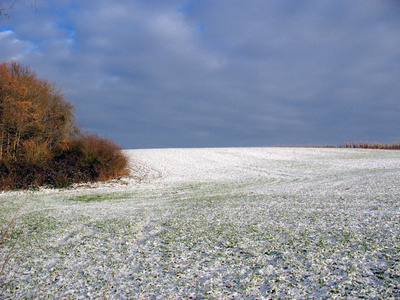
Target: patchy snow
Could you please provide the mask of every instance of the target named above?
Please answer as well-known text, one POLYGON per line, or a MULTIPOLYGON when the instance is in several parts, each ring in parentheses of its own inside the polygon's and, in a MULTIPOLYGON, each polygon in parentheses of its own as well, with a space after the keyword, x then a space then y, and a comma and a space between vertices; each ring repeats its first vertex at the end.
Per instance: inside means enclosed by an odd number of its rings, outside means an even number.
POLYGON ((126 150, 132 161, 132 177, 103 183, 79 185, 65 190, 45 189, 35 192, 0 192, 1 223, 6 224, 19 209, 13 234, 0 246, 0 266, 9 257, 1 277, 0 298, 17 298, 92 299, 104 297, 108 299, 214 299, 218 298, 241 299, 285 298, 290 299, 327 298, 362 298, 377 299, 400 298, 400 151, 348 149, 270 148, 206 148, 202 149, 166 149, 126 150))

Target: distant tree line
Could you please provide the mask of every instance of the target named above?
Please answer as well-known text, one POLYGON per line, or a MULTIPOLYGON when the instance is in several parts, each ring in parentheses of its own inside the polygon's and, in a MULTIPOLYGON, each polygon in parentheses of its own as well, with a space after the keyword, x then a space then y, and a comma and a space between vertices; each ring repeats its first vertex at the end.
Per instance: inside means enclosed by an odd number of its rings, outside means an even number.
POLYGON ((346 148, 369 149, 390 150, 400 150, 400 143, 398 142, 394 142, 390 144, 386 143, 371 142, 361 141, 359 142, 355 142, 349 143, 349 142, 338 146, 336 145, 313 145, 285 146, 282 147, 297 147, 316 148, 346 148))
POLYGON ((394 142, 390 144, 386 144, 374 142, 365 142, 362 141, 360 142, 347 143, 338 147, 345 148, 353 148, 372 149, 392 150, 400 150, 400 143, 398 142, 394 142))
POLYGON ((58 187, 64 187, 77 182, 106 180, 127 174, 127 159, 123 154, 120 147, 110 140, 90 133, 84 133, 77 127, 72 104, 67 101, 61 91, 56 85, 38 77, 29 67, 21 65, 14 61, 9 63, 4 62, 0 64, 0 190, 35 187, 46 185, 58 187))

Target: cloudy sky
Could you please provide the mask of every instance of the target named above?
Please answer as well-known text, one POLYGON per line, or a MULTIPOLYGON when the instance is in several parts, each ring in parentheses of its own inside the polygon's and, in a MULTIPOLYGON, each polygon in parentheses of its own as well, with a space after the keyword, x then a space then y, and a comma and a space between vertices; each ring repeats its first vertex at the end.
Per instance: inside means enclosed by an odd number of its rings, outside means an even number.
MULTIPOLYGON (((79 124, 85 129, 111 138, 125 148, 249 146, 315 144, 340 144, 353 141, 372 141, 389 143, 400 140, 400 2, 395 0, 177 0, 38 0, 34 9, 28 3, 16 5, 12 18, 0 20, 0 60, 16 60, 25 65, 30 65, 40 77, 56 82, 63 89, 67 99, 75 105, 79 124)), ((6 7, 12 1, 0 0, 0 6, 6 7)))

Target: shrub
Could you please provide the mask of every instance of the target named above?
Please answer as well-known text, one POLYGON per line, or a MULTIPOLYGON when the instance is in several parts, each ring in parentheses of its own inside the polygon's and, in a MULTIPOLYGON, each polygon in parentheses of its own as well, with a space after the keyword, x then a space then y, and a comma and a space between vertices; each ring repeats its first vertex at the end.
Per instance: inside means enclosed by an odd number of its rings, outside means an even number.
POLYGON ((29 67, 24 67, 15 62, 8 63, 2 62, 0 66, 0 190, 10 189, 36 187, 40 185, 50 185, 58 187, 64 187, 74 182, 106 180, 126 174, 127 160, 122 153, 120 147, 108 139, 99 137, 94 134, 82 134, 76 125, 72 106, 57 87, 45 80, 39 79, 29 67))
POLYGON ((120 147, 108 138, 101 138, 94 134, 83 134, 71 140, 68 149, 61 152, 54 160, 59 170, 64 171, 56 176, 54 176, 54 180, 62 180, 62 176, 70 182, 97 181, 103 181, 129 174, 126 168, 128 163, 127 159, 123 154, 120 147))

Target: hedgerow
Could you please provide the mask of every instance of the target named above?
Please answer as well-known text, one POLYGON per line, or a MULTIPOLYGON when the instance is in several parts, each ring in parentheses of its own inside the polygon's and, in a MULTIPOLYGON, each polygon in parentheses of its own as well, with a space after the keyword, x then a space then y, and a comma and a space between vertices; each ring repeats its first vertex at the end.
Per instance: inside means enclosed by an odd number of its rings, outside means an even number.
POLYGON ((67 101, 61 91, 55 84, 39 78, 30 68, 14 61, 10 63, 2 62, 0 66, 0 190, 37 187, 43 185, 59 187, 65 187, 73 183, 85 181, 102 181, 121 176, 127 174, 127 161, 119 146, 109 139, 100 137, 95 134, 83 133, 76 124, 76 119, 73 113, 73 105, 67 101))

